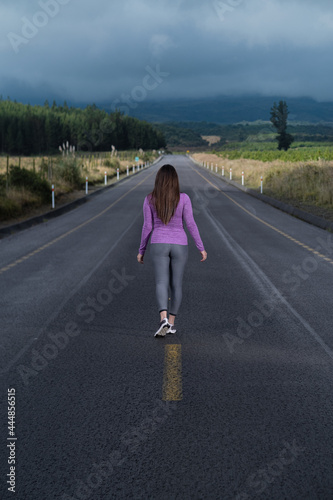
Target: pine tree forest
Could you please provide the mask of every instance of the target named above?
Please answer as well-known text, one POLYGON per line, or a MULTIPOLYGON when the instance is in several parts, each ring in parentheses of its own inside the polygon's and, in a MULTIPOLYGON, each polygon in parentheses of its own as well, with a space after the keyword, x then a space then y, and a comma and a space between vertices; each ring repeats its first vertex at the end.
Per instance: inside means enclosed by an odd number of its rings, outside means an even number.
POLYGON ((149 123, 125 115, 118 111, 110 113, 98 108, 95 104, 87 106, 85 109, 70 107, 65 103, 59 107, 54 100, 51 107, 47 100, 43 106, 24 104, 0 97, 0 152, 4 154, 24 156, 46 154, 56 154, 63 143, 69 142, 78 152, 109 151, 112 144, 117 150, 156 149, 165 147, 165 140, 162 132, 156 129, 149 123))

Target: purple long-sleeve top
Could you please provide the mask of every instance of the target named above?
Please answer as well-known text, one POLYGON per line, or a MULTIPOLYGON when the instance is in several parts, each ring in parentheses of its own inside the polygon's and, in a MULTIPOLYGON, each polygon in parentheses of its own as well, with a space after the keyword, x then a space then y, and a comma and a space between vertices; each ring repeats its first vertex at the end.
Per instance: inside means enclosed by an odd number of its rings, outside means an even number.
POLYGON ((204 246, 200 236, 198 228, 194 219, 191 201, 189 197, 186 193, 180 193, 180 200, 173 216, 166 226, 157 215, 155 207, 149 204, 149 195, 146 196, 143 205, 144 220, 139 251, 140 255, 144 255, 151 233, 151 244, 156 243, 171 243, 183 245, 188 245, 187 235, 184 229, 183 220, 185 220, 186 226, 194 240, 195 244, 199 251, 204 251, 204 246))

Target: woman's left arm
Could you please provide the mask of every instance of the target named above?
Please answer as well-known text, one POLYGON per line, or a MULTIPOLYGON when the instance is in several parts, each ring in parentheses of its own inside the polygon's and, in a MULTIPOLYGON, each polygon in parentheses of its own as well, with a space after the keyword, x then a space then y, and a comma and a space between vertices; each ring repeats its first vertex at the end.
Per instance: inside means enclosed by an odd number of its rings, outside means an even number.
POLYGON ((148 201, 147 196, 144 201, 143 208, 144 221, 142 230, 140 246, 139 251, 137 258, 138 262, 143 263, 143 257, 151 234, 153 229, 153 216, 151 208, 148 201))

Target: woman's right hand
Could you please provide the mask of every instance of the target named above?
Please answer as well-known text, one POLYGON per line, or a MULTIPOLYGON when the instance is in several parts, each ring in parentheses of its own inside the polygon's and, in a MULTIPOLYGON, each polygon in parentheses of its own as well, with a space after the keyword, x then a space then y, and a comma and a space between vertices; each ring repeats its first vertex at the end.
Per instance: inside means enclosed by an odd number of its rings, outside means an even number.
POLYGON ((200 251, 200 252, 202 256, 201 262, 205 261, 207 258, 207 253, 204 249, 203 251, 200 251))

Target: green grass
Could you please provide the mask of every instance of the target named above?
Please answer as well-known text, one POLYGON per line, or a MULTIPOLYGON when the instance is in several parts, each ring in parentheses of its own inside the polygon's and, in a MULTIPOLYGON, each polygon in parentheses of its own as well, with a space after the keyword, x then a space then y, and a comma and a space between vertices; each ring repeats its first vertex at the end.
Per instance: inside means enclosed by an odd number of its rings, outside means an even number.
POLYGON ((241 158, 267 162, 271 162, 277 160, 288 162, 298 162, 317 161, 320 159, 328 161, 333 161, 333 145, 330 143, 321 143, 320 146, 316 143, 301 143, 303 142, 294 143, 292 147, 287 151, 279 151, 276 147, 276 143, 268 142, 241 142, 239 143, 228 143, 220 151, 213 151, 216 155, 232 160, 241 158))

